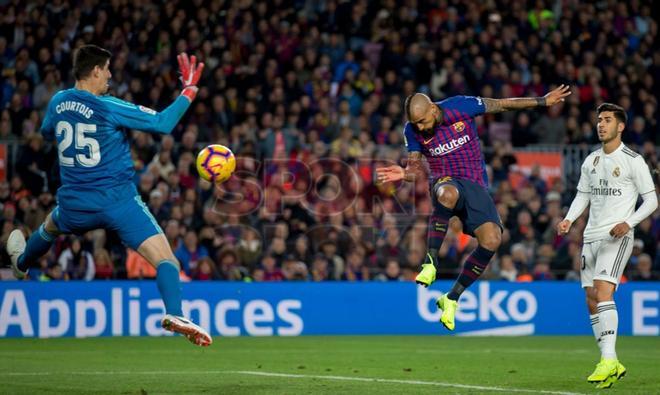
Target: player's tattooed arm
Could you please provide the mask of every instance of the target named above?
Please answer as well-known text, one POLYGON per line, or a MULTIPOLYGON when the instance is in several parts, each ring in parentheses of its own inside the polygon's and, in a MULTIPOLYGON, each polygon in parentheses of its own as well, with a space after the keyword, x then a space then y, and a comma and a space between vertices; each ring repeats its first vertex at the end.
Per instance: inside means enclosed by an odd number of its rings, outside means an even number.
POLYGON ((416 180, 424 177, 425 173, 422 162, 422 156, 421 152, 409 152, 408 159, 406 167, 404 171, 404 175, 403 179, 408 182, 412 182, 416 180))
POLYGON ((545 98, 541 97, 534 97, 532 98, 511 98, 501 99, 483 98, 486 113, 498 113, 513 110, 515 110, 546 106, 545 98))
POLYGON ((539 107, 551 106, 564 101, 564 98, 571 94, 570 87, 562 84, 557 88, 553 90, 541 97, 511 98, 497 99, 487 98, 483 98, 486 113, 496 113, 513 110, 518 110, 539 107))

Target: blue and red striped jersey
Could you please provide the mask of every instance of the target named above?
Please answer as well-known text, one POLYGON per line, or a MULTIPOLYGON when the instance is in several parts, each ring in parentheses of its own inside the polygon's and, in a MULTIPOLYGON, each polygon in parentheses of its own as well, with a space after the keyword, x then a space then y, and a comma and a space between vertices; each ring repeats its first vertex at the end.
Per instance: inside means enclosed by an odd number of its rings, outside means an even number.
POLYGON ((474 118, 486 112, 482 98, 470 96, 454 96, 436 103, 440 108, 443 114, 443 123, 436 125, 432 136, 425 136, 418 132, 415 126, 409 122, 405 123, 404 132, 406 147, 409 152, 421 152, 427 159, 431 173, 431 178, 451 177, 473 181, 487 188, 488 182, 483 155, 481 149, 474 118))

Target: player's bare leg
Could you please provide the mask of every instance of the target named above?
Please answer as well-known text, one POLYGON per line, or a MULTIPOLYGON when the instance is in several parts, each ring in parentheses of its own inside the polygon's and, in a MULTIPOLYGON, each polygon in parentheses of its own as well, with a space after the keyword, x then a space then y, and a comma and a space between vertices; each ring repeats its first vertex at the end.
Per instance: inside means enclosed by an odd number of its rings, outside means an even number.
POLYGON ((212 342, 212 338, 203 328, 184 318, 181 308, 181 289, 179 281, 179 263, 175 258, 164 234, 160 233, 150 237, 142 243, 137 251, 157 269, 157 277, 158 287, 165 305, 166 313, 161 322, 161 324, 164 329, 184 335, 188 340, 197 345, 204 346, 209 346, 212 342))
POLYGON ((434 197, 437 201, 434 205, 434 210, 429 219, 428 238, 428 250, 421 270, 415 279, 417 283, 426 287, 430 286, 436 279, 436 274, 439 269, 438 258, 438 251, 442 245, 448 229, 448 223, 450 218, 459 198, 459 192, 457 188, 450 184, 438 185, 434 197))
POLYGON ((15 277, 19 279, 25 278, 30 267, 34 262, 46 253, 51 246, 54 240, 60 233, 52 218, 52 213, 49 213, 46 218, 43 224, 34 232, 26 243, 25 237, 21 229, 16 229, 11 232, 7 241, 7 251, 10 257, 12 269, 15 277))
POLYGON ((458 301, 464 290, 477 280, 486 268, 495 252, 501 243, 501 229, 498 224, 491 222, 487 222, 479 226, 475 231, 475 235, 479 243, 477 249, 473 251, 466 261, 460 274, 449 293, 443 296, 437 301, 437 305, 443 312, 440 319, 441 323, 449 330, 453 330, 455 327, 454 315, 458 307, 458 301))

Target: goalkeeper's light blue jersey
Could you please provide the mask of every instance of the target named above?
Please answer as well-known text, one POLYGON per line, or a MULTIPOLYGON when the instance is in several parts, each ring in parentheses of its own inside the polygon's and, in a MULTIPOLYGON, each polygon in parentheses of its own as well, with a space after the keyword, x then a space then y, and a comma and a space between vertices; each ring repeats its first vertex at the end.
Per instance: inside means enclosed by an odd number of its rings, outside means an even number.
POLYGON ((62 184, 57 193, 59 207, 66 209, 85 211, 98 211, 136 195, 137 191, 133 183, 134 170, 129 145, 129 129, 165 134, 170 133, 191 103, 181 95, 166 109, 160 113, 148 108, 130 103, 111 96, 96 96, 87 91, 73 88, 57 92, 50 101, 41 129, 42 134, 50 141, 56 138, 58 151, 61 179, 62 184))

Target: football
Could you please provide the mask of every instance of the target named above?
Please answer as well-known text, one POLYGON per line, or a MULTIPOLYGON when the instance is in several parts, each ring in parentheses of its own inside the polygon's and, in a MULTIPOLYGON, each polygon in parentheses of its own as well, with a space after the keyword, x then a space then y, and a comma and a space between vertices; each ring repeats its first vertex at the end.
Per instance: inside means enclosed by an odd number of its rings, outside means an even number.
POLYGON ((201 178, 207 181, 217 183, 221 183, 230 178, 236 167, 236 160, 234 155, 230 149, 222 145, 214 144, 206 147, 200 151, 197 157, 196 164, 197 171, 201 178))

